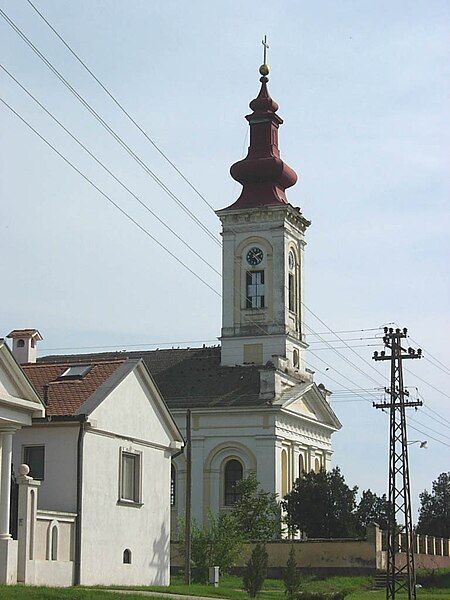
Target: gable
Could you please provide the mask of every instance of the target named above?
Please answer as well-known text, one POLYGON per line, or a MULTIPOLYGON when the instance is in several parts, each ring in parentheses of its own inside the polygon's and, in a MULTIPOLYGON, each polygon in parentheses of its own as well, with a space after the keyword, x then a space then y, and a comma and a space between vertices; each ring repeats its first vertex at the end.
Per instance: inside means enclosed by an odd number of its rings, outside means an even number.
POLYGON ((337 430, 341 429, 342 425, 327 401, 315 383, 311 383, 295 386, 286 394, 285 394, 281 403, 282 409, 294 414, 301 416, 337 430))
MULTIPOLYGON (((156 387, 147 371, 142 363, 138 363, 117 385, 110 389, 104 398, 98 400, 97 405, 91 407, 89 420, 95 422, 95 428, 128 437, 167 447, 173 442, 182 442, 182 438, 156 387)), ((79 407, 81 413, 84 407, 79 407)))
POLYGON ((28 424, 31 418, 44 416, 44 408, 38 395, 22 370, 15 360, 5 342, 0 339, 0 420, 11 421, 16 421, 21 424, 28 424))

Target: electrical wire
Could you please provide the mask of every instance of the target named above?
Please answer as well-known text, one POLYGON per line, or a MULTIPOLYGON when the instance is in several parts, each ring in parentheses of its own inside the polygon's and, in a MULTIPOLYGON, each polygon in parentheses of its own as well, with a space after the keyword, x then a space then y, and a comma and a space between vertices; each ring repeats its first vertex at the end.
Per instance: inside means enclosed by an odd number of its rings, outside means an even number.
POLYGON ((58 125, 108 174, 124 189, 162 225, 196 256, 219 276, 221 276, 221 272, 214 267, 162 219, 125 184, 103 163, 95 156, 93 152, 60 121, 7 69, 4 65, 0 64, 0 68, 58 125))
POLYGON ((5 12, 0 7, 0 14, 7 23, 31 49, 77 99, 94 117, 101 125, 131 157, 169 196, 214 242, 220 246, 221 242, 200 220, 170 189, 150 168, 130 147, 106 122, 78 92, 69 82, 40 51, 5 12))
POLYGON ((189 186, 211 210, 215 211, 215 209, 198 189, 183 173, 142 127, 117 99, 113 94, 95 74, 89 66, 80 57, 64 39, 55 28, 30 0, 27 0, 28 3, 53 32, 69 51, 73 56, 90 75, 110 98, 134 126, 139 130, 155 149, 172 167, 189 186))
POLYGON ((129 220, 173 258, 179 263, 221 299, 221 294, 186 264, 155 237, 144 227, 137 222, 134 218, 123 209, 108 195, 102 190, 90 179, 81 171, 68 159, 61 153, 42 135, 27 121, 17 112, 2 98, 0 98, 1 102, 17 117, 67 164, 84 179, 109 202, 129 220))
POLYGON ((438 388, 432 384, 422 378, 410 370, 408 368, 404 367, 405 371, 406 371, 415 377, 419 380, 427 385, 444 396, 450 399, 450 395, 443 391, 438 388))

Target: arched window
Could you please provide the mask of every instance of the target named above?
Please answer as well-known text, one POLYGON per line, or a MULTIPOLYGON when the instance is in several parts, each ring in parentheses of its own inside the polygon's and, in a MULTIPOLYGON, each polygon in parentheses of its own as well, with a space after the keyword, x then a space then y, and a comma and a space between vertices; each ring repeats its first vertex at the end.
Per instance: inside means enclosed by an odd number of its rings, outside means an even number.
POLYGON ((239 498, 239 495, 236 489, 236 483, 243 478, 243 468, 241 463, 237 459, 232 459, 226 463, 224 471, 224 502, 225 506, 233 506, 239 498))
POLYGON ((50 553, 51 560, 58 560, 58 529, 56 525, 52 527, 51 534, 51 555, 50 553))
POLYGON ((315 460, 315 473, 319 473, 321 468, 320 461, 319 457, 318 459, 317 457, 315 460))
POLYGON ((288 492, 288 471, 287 458, 287 454, 286 450, 282 450, 281 457, 281 493, 282 497, 286 496, 288 492))
POLYGON ((171 507, 174 507, 176 503, 176 471, 174 466, 172 463, 171 468, 171 474, 170 495, 170 503, 171 507))
POLYGON ((123 552, 123 563, 126 564, 131 564, 131 550, 129 549, 125 549, 123 552))
POLYGON ((297 287, 296 266, 297 262, 296 257, 293 250, 290 250, 288 257, 288 265, 289 269, 288 278, 288 307, 291 312, 297 313, 297 287))
POLYGON ((299 367, 299 351, 296 349, 294 349, 293 352, 293 366, 297 368, 299 367))
POLYGON ((299 457, 299 478, 302 478, 304 475, 305 469, 304 462, 304 458, 302 454, 300 454, 299 457))
POLYGON ((25 341, 23 339, 19 339, 17 342, 17 347, 19 348, 23 348, 25 345, 25 341))

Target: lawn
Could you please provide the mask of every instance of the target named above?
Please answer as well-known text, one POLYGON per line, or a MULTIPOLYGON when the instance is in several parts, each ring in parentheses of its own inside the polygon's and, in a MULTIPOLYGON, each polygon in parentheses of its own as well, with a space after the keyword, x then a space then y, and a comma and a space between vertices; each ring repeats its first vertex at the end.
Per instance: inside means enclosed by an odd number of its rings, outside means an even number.
MULTIPOLYGON (((142 595, 122 594, 120 589, 161 592, 166 594, 171 593, 219 598, 231 600, 249 600, 249 596, 242 590, 242 579, 234 576, 221 576, 219 588, 207 585, 197 584, 186 586, 183 582, 182 577, 173 577, 170 586, 164 587, 115 588, 114 593, 107 592, 101 588, 51 588, 24 586, 0 586, 0 600, 114 600, 120 598, 130 600, 142 600, 142 595)), ((340 576, 323 578, 316 576, 305 576, 302 579, 300 592, 336 592, 344 590, 348 593, 345 600, 385 600, 385 591, 371 591, 372 577, 357 576, 352 577, 340 576)), ((427 586, 417 590, 417 600, 448 600, 450 596, 450 569, 418 574, 418 581, 427 586)), ((285 600, 283 581, 274 579, 267 579, 263 589, 259 596, 259 600, 285 600)), ((398 600, 406 600, 406 595, 400 594, 398 600)), ((163 600, 162 598, 152 597, 152 600, 163 600)))

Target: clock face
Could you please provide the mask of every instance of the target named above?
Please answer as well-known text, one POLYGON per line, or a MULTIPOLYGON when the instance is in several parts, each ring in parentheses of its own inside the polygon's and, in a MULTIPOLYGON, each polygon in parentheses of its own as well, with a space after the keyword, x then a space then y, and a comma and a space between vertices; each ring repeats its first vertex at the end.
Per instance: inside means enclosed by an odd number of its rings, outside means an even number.
POLYGON ((293 252, 291 250, 289 253, 288 261, 289 267, 292 271, 294 269, 295 265, 295 257, 293 252))
POLYGON ((247 253, 246 257, 247 261, 250 265, 255 266, 262 262, 264 256, 263 252, 260 248, 256 247, 252 247, 247 253))

